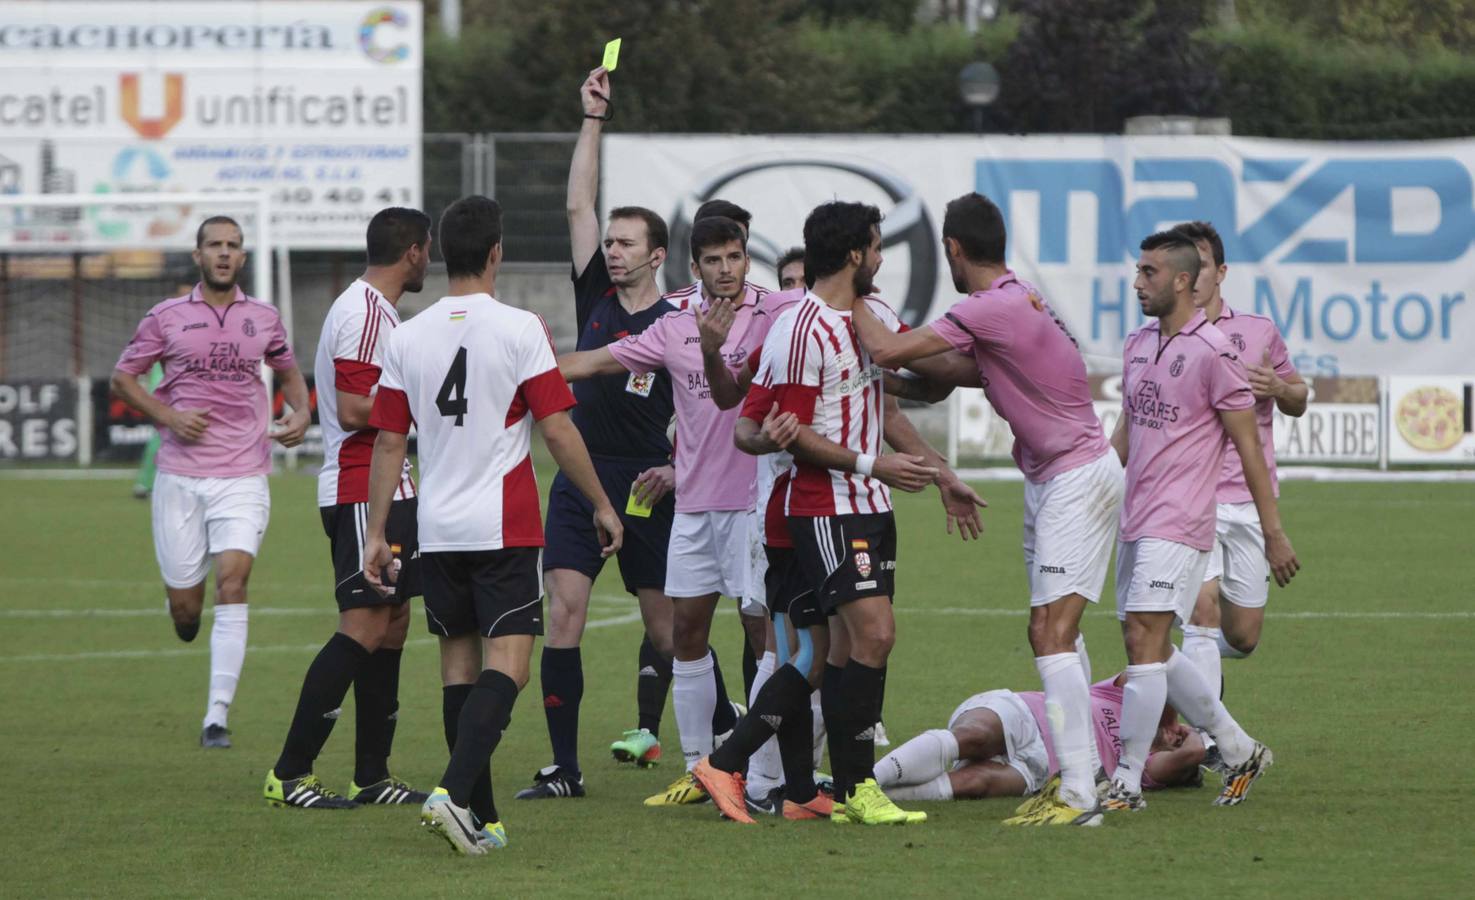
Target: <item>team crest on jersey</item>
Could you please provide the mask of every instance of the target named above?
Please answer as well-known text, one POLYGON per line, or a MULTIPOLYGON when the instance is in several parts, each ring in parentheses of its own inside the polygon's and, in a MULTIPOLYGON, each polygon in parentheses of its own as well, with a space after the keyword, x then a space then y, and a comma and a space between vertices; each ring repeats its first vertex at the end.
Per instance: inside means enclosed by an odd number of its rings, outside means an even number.
POLYGON ((1179 354, 1170 366, 1169 371, 1173 377, 1177 377, 1181 375, 1184 370, 1186 357, 1184 354, 1179 354))
POLYGON ((868 578, 872 571, 871 557, 868 552, 862 551, 857 551, 854 555, 854 561, 856 570, 862 578, 868 578))
POLYGON ((1231 343, 1242 353, 1246 351, 1246 343, 1241 333, 1236 332, 1231 334, 1229 337, 1231 343))
POLYGON ((655 373, 649 373, 639 374, 631 372, 627 380, 626 391, 642 397, 649 397, 655 381, 655 373))
POLYGON ((254 337, 256 334, 256 329, 253 320, 248 317, 242 321, 242 332, 247 337, 254 337))

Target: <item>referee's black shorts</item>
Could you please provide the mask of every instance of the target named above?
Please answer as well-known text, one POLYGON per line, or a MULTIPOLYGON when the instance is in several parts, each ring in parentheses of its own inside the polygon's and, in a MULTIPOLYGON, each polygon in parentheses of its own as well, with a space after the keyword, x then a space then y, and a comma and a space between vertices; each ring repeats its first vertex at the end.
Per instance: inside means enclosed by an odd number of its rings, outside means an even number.
MULTIPOLYGON (((667 551, 674 514, 674 491, 655 506, 649 518, 626 514, 626 505, 635 479, 647 469, 667 464, 665 460, 621 460, 597 456, 592 460, 601 484, 624 525, 624 541, 617 554, 624 590, 633 595, 642 588, 665 590, 667 551)), ((544 570, 573 569, 595 580, 605 563, 593 524, 593 506, 563 473, 555 475, 550 492, 545 527, 544 570)))

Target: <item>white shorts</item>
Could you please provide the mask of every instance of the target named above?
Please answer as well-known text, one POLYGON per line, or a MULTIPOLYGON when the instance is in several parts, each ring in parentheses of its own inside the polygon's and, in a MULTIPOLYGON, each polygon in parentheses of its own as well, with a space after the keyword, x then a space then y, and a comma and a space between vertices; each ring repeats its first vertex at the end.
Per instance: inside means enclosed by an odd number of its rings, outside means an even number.
MULTIPOLYGON (((1040 789, 1049 778, 1049 763, 1048 752, 1036 721, 1028 706, 1011 690, 995 690, 973 695, 958 706, 949 719, 948 728, 952 728, 959 718, 968 711, 983 708, 989 709, 998 715, 1002 723, 1007 753, 991 760, 1006 764, 1020 773, 1026 781, 1026 793, 1032 794, 1040 789)), ((968 761, 960 761, 960 765, 966 765, 968 761)))
POLYGON ((762 521, 759 513, 749 511, 749 560, 748 585, 741 602, 740 611, 742 615, 753 616, 768 616, 765 584, 767 565, 767 556, 762 543, 762 521))
POLYGON ((1237 606, 1247 608, 1262 608, 1267 604, 1270 576, 1269 563, 1265 556, 1263 535, 1256 506, 1252 503, 1217 504, 1216 545, 1212 551, 1203 581, 1220 580, 1220 594, 1223 599, 1237 606))
POLYGON ((693 598, 715 593, 741 600, 748 594, 751 563, 749 510, 675 513, 668 548, 665 593, 672 598, 693 598))
POLYGON ((1118 531, 1118 520, 1125 487, 1124 471, 1115 450, 1109 450, 1096 460, 1058 475, 1042 483, 1025 482, 1023 546, 1032 607, 1045 605, 1070 594, 1079 594, 1091 602, 1098 602, 1110 565, 1112 547, 1118 531))
POLYGON ((1117 547, 1116 586, 1118 618, 1125 619, 1127 612, 1173 612, 1179 625, 1188 622, 1194 609, 1210 553, 1183 544, 1155 538, 1145 538, 1130 542, 1119 542, 1117 547))
POLYGON ((163 580, 168 587, 179 589, 193 587, 205 582, 213 556, 227 550, 237 550, 256 556, 269 519, 270 497, 266 475, 256 475, 227 478, 192 477, 160 472, 157 476, 152 496, 152 526, 156 555, 163 580))

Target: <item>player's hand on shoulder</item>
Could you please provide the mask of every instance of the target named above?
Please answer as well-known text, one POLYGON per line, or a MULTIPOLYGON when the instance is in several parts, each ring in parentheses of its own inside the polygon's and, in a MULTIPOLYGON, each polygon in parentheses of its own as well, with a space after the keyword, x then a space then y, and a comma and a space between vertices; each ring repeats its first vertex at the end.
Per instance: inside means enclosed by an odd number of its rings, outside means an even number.
POLYGON ((614 509, 606 503, 603 507, 597 507, 594 513, 593 520, 601 547, 601 556, 607 558, 618 552, 623 543, 623 525, 614 509))
POLYGON ((1283 530, 1265 533, 1265 554, 1273 575, 1278 586, 1285 587, 1299 570, 1300 564, 1287 535, 1283 530))
POLYGON ((209 426, 210 409, 191 409, 179 410, 171 410, 166 426, 179 437, 185 441, 192 442, 200 440, 206 432, 209 426))
POLYGON ((938 478, 939 473, 936 468, 925 465, 922 457, 903 453, 893 453, 877 456, 873 465, 872 475, 892 487, 909 492, 919 492, 938 478))
POLYGON ((641 473, 634 482, 634 498, 639 505, 653 506, 661 501, 675 488, 675 469, 671 464, 648 469, 641 473))
POLYGON ((586 115, 603 116, 608 114, 609 101, 611 96, 608 72, 601 66, 591 71, 581 87, 580 91, 583 110, 586 115))
POLYGON ((953 534, 955 524, 962 540, 978 539, 985 529, 978 509, 987 507, 987 502, 951 471, 943 471, 938 482, 940 494, 947 516, 947 534, 953 534))
POLYGON ((370 534, 366 538, 363 551, 364 567, 363 572, 365 579, 375 591, 386 597, 393 593, 393 554, 385 538, 381 535, 370 534))
POLYGON ((698 325, 701 347, 704 353, 719 352, 728 335, 736 317, 736 306, 731 298, 718 298, 712 301, 704 314, 699 304, 692 307, 698 325))
POLYGON ((311 418, 310 413, 306 410, 294 410, 293 412, 277 419, 274 424, 276 429, 272 434, 272 438, 284 446, 289 448, 298 446, 303 443, 311 418))

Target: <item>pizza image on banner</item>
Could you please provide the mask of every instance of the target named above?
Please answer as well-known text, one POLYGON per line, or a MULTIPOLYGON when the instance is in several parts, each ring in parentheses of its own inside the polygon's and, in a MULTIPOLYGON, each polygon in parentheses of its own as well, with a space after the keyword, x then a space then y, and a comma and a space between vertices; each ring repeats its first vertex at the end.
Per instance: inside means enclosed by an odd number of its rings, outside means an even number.
POLYGON ((1390 377, 1388 401, 1390 460, 1396 462, 1475 461, 1475 435, 1472 431, 1472 396, 1475 392, 1475 378, 1429 377, 1390 377))

